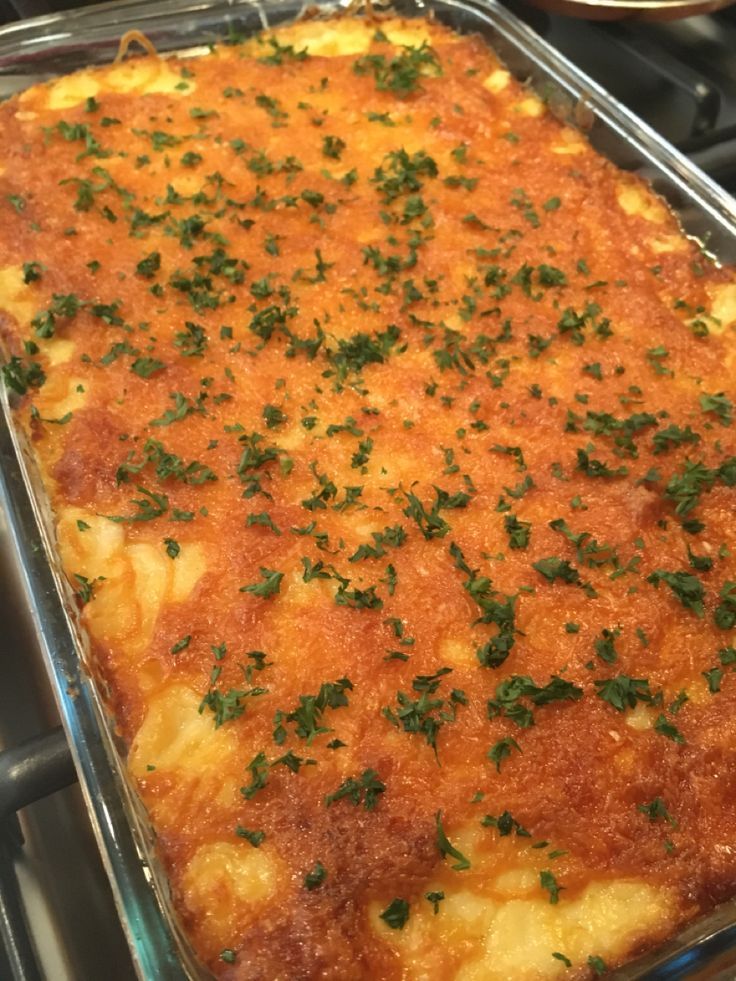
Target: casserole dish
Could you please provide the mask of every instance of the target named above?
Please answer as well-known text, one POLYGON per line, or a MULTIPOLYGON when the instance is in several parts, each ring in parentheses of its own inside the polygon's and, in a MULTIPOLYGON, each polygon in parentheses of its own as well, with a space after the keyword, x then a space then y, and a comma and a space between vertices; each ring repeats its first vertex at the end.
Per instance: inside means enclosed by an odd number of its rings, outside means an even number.
MULTIPOLYGON (((606 114, 605 99, 591 87, 587 101, 593 110, 598 110, 602 121, 608 121, 609 127, 593 122, 591 133, 594 142, 601 139, 604 131, 614 147, 618 145, 626 149, 630 166, 643 157, 650 169, 647 176, 674 194, 680 193, 680 203, 689 205, 683 217, 687 230, 703 239, 709 232, 720 254, 727 257, 733 248, 731 225, 732 207, 724 196, 692 174, 679 158, 673 157, 671 169, 660 163, 655 152, 656 144, 643 128, 638 139, 627 139, 622 117, 614 106, 606 114)), ((500 11, 471 13, 465 8, 449 5, 436 10, 438 18, 444 15, 458 17, 452 25, 462 29, 473 29, 486 34, 514 70, 534 77, 539 85, 544 79, 544 71, 547 67, 547 81, 557 81, 557 88, 546 90, 545 95, 560 113, 576 109, 570 98, 582 95, 573 73, 568 79, 566 66, 561 66, 530 38, 525 39, 535 50, 535 59, 530 61, 520 42, 525 33, 500 11)), ((86 696, 90 697, 90 709, 98 724, 102 715, 92 690, 84 679, 68 673, 68 665, 62 678, 66 694, 73 678, 72 696, 66 704, 62 693, 62 710, 67 721, 82 712, 86 696)), ((110 812, 106 797, 97 782, 90 793, 91 806, 103 820, 99 822, 101 835, 110 830, 110 812)), ((163 975, 170 961, 144 945, 143 954, 149 959, 140 967, 144 976, 163 975)), ((117 787, 116 797, 126 802, 125 808, 132 819, 140 841, 146 841, 145 820, 136 820, 136 808, 124 785, 117 787)), ((94 756, 82 737, 77 747, 83 772, 98 782, 102 774, 91 772, 94 756)), ((116 747, 107 727, 103 727, 100 745, 103 752, 103 770, 106 756, 116 760, 116 747)), ((166 26, 159 29, 154 22, 148 29, 154 41, 161 47, 167 47, 166 26)), ((272 7, 266 12, 275 19, 294 12, 288 8, 272 7)), ((194 30, 187 36, 190 43, 209 40, 207 34, 194 30)), ((132 894, 126 881, 120 890, 121 900, 130 902, 132 894)), ((129 840, 116 829, 112 839, 118 845, 129 840)), ((44 619, 42 636, 50 649, 51 643, 44 619)), ((75 631, 75 617, 70 613, 65 625, 75 631)), ((156 862, 149 858, 152 878, 157 880, 156 862)), ((134 919, 149 918, 150 908, 144 913, 135 913, 134 919)), ((69 57, 69 52, 62 52, 62 62, 69 57)), ((100 739, 93 732, 88 741, 100 739)), ((62 588, 62 594, 69 600, 68 591, 62 588)), ((248 16, 252 18, 254 12, 248 7, 248 16)), ((19 446, 20 456, 24 459, 23 448, 19 446)), ((168 939, 164 933, 164 944, 167 948, 168 939)), ((170 921, 168 930, 176 930, 170 921)), ((43 44, 43 37, 33 43, 43 44)), ((166 895, 159 886, 159 896, 166 895)), ((158 7, 154 19, 161 15, 158 7)), ((9 68, 7 62, 2 62, 3 68, 9 68)), ((77 635, 76 646, 82 646, 77 635)), ((210 16, 214 8, 207 8, 210 16)), ((578 108, 578 119, 583 111, 578 108)))

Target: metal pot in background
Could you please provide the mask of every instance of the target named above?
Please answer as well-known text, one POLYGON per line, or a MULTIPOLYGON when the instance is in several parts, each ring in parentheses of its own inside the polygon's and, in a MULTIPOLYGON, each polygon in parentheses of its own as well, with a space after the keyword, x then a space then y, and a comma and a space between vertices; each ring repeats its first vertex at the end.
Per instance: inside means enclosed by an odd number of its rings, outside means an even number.
POLYGON ((529 4, 548 12, 592 20, 611 21, 617 20, 664 21, 715 12, 732 4, 736 0, 526 0, 529 4))

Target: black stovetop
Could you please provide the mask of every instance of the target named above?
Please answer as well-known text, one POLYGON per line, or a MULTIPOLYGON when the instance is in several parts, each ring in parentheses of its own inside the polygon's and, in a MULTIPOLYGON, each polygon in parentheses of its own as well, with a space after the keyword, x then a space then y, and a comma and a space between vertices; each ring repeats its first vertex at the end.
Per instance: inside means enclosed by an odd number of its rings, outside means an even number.
POLYGON ((736 5, 713 15, 698 16, 665 23, 594 23, 545 14, 518 0, 509 0, 508 5, 542 36, 673 144, 686 153, 714 179, 732 193, 736 193, 736 5))
MULTIPOLYGON (((616 97, 697 162, 732 193, 736 192, 736 6, 716 14, 663 24, 621 23, 590 23, 542 13, 519 0, 503 0, 527 23, 616 97)), ((6 817, 8 794, 0 787, 0 833, 0 859, 9 858, 23 881, 25 901, 42 968, 19 975, 27 979, 46 976, 58 981, 75 981, 104 976, 109 981, 128 981, 134 977, 107 883, 84 814, 84 806, 77 789, 70 787, 22 810, 22 824, 26 845, 20 849, 19 826, 6 817)), ((0 746, 11 746, 58 720, 44 688, 45 678, 33 678, 26 663, 26 646, 32 643, 32 625, 24 620, 12 600, 15 572, 2 543, 8 532, 0 515, 0 746), (10 688, 20 677, 28 691, 10 688)), ((74 6, 74 0, 0 0, 0 23, 74 6)), ((55 753, 69 767, 58 735, 52 733, 14 790, 35 791, 36 777, 55 753)), ((1 895, 8 864, 0 861, 0 937, 5 933, 11 911, 1 895)), ((0 978, 15 976, 0 950, 0 978)), ((65 781, 63 769, 48 785, 48 792, 65 781)))

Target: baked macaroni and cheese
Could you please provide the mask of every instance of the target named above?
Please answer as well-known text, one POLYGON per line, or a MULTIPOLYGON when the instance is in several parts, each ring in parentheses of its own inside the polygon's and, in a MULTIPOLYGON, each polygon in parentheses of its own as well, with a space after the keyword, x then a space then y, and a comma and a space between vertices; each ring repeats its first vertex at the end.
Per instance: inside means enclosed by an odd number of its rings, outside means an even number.
POLYGON ((736 645, 736 566, 734 401, 736 277, 707 258, 643 181, 615 169, 509 74, 480 38, 460 36, 431 21, 344 19, 305 22, 191 58, 139 56, 35 86, 2 106, 0 281, 6 386, 18 395, 14 418, 30 438, 54 510, 60 554, 90 642, 90 667, 128 748, 128 771, 152 822, 179 916, 201 961, 217 976, 235 979, 448 979, 488 981, 595 977, 652 947, 736 890, 736 645))

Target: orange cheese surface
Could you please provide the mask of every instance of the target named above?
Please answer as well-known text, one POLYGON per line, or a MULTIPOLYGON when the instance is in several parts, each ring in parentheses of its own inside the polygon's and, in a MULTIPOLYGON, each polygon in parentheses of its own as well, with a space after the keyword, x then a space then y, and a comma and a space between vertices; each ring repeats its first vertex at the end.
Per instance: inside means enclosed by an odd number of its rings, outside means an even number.
POLYGON ((95 675, 129 751, 128 771, 151 817, 179 915, 202 963, 226 979, 527 979, 592 977, 645 951, 736 890, 736 705, 733 379, 736 279, 703 256, 644 183, 613 168, 507 73, 482 41, 424 22, 311 22, 194 58, 140 58, 35 87, 2 107, 0 283, 6 383, 19 394, 16 417, 30 435, 56 515, 60 553, 91 640, 95 675))

